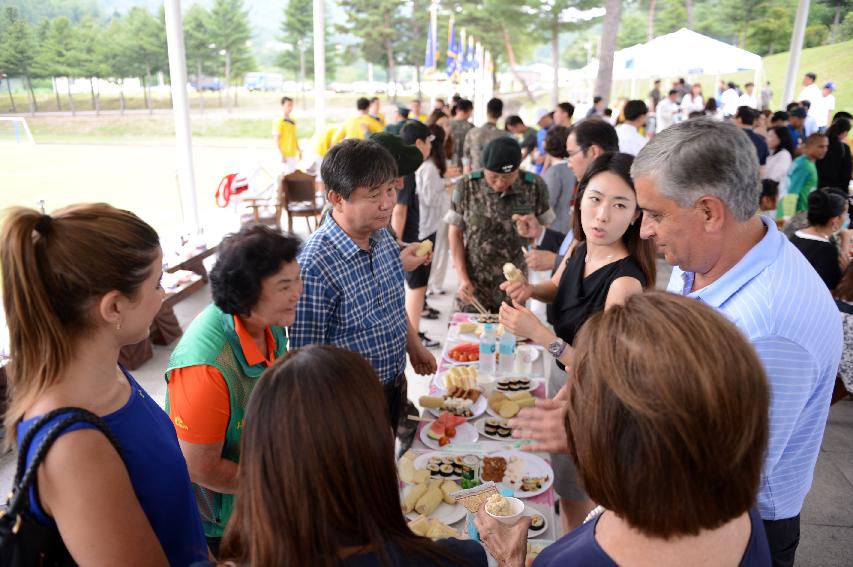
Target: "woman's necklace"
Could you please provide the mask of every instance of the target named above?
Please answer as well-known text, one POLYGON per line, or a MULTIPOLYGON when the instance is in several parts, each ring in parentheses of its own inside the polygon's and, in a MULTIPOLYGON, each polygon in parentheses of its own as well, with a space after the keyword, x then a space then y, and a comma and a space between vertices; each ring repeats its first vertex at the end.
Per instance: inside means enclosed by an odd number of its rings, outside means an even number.
MULTIPOLYGON (((610 254, 601 259, 602 260, 606 260, 611 258, 616 254, 610 254)), ((591 259, 588 253, 585 257, 585 263, 589 263, 591 259)))

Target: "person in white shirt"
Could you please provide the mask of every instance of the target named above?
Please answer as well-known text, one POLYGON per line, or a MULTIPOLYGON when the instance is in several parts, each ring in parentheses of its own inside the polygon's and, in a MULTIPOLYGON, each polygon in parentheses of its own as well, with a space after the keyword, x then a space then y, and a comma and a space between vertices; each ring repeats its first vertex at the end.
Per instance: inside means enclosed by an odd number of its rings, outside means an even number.
POLYGON ((758 103, 756 98, 754 95, 754 84, 750 82, 745 84, 745 91, 740 97, 738 102, 738 106, 747 106, 753 109, 758 109, 758 103))
POLYGON ((443 281, 443 274, 446 270, 449 253, 448 226, 443 219, 451 205, 451 195, 452 179, 461 173, 459 167, 449 164, 444 153, 445 132, 441 124, 434 124, 429 127, 431 138, 430 153, 415 173, 416 191, 419 201, 419 216, 418 239, 422 241, 435 234, 435 241, 430 279, 435 288, 440 288, 443 281), (432 279, 433 272, 438 273, 439 277, 432 279))
POLYGON ((624 108, 623 113, 625 121, 617 126, 616 130, 619 141, 619 151, 625 153, 636 156, 642 148, 648 142, 647 138, 639 133, 638 129, 645 124, 648 112, 648 108, 642 100, 632 100, 627 102, 624 108))
POLYGON ((721 109, 724 116, 732 117, 736 114, 739 103, 739 99, 740 97, 736 89, 735 83, 729 81, 727 90, 724 91, 721 96, 721 109))
POLYGON ((807 137, 814 133, 817 133, 819 129, 817 120, 815 116, 821 113, 819 108, 813 111, 812 107, 816 105, 820 107, 820 101, 814 104, 806 99, 801 101, 800 100, 800 105, 804 108, 807 114, 804 123, 804 128, 805 136, 807 137))
POLYGON ((823 97, 820 89, 816 83, 816 73, 810 72, 805 74, 803 81, 803 88, 797 98, 798 101, 808 100, 813 106, 823 97))
POLYGON ((675 123, 680 109, 677 100, 679 90, 673 89, 668 92, 668 97, 661 100, 656 109, 656 132, 660 132, 675 123))
POLYGON ((683 97, 680 105, 683 117, 687 119, 692 112, 703 112, 705 108, 705 102, 702 94, 701 85, 700 83, 693 84, 690 92, 683 97))
POLYGON ((766 139, 769 152, 766 162, 763 178, 772 180, 781 184, 783 179, 787 179, 787 174, 791 166, 793 158, 793 144, 789 129, 785 126, 773 126, 768 129, 766 139))
POLYGON ((832 115, 835 109, 836 103, 835 97, 833 93, 836 87, 834 82, 829 81, 825 84, 822 90, 822 98, 817 102, 812 102, 812 110, 809 114, 814 116, 818 130, 822 131, 830 125, 832 115))

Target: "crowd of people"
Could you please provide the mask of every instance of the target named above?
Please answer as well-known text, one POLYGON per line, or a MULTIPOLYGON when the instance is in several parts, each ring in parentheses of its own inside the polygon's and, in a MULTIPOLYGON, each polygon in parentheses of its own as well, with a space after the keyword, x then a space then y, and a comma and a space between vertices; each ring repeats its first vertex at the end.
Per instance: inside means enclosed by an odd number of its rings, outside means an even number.
MULTIPOLYGON (((421 376, 436 373, 435 341, 420 332, 419 321, 436 315, 426 295, 442 293, 449 261, 457 274, 456 308, 467 312, 482 304, 515 336, 528 338, 550 355, 549 398, 512 419, 513 435, 532 441, 525 450, 550 452, 564 535, 542 552, 533 566, 631 564, 638 561, 793 566, 799 538, 800 511, 811 484, 830 405, 853 384, 853 269, 849 268, 850 116, 840 111, 807 133, 802 103, 774 114, 765 108, 765 90, 721 88, 719 108, 704 100, 700 85, 678 84, 663 98, 658 80, 648 102, 630 99, 609 114, 602 98, 576 123, 571 102, 536 111, 533 128, 515 114, 504 119, 501 99, 487 101, 485 124, 471 124, 473 103, 460 97, 425 112, 419 101, 396 109, 395 121, 386 123, 378 99, 358 99, 356 117, 319 135, 327 207, 319 227, 305 240, 254 224, 224 238, 210 276, 211 304, 192 321, 163 369, 167 388, 165 412, 117 361, 120 348, 144 338, 162 303, 162 253, 157 232, 134 214, 104 204, 76 205, 48 214, 16 207, 4 217, 0 256, 4 307, 11 337, 6 444, 22 448, 22 466, 37 466, 34 483, 27 485, 23 538, 33 524, 49 529, 58 543, 44 557, 86 565, 346 565, 486 566, 488 553, 503 567, 526 566, 528 518, 507 526, 480 512, 475 518, 481 541, 425 539, 410 532, 400 506, 394 443, 407 448, 414 434, 406 375, 407 360, 421 376), (666 292, 655 290, 660 257, 674 268, 666 292), (527 276, 524 282, 507 282, 502 267, 511 262, 527 276), (101 418, 73 421, 83 409, 101 418)), ((289 168, 301 154, 287 97, 273 136, 289 168)))

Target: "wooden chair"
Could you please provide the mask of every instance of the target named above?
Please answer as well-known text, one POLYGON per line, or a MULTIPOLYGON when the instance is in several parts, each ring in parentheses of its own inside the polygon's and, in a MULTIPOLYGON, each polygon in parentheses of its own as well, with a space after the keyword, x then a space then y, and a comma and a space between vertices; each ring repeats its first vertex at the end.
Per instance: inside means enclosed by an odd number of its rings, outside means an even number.
POLYGON ((315 229, 323 207, 323 201, 317 198, 317 193, 315 184, 316 178, 302 171, 296 171, 281 178, 279 182, 279 198, 280 206, 277 212, 277 222, 280 227, 280 217, 282 213, 286 213, 288 217, 288 231, 293 233, 293 217, 305 217, 309 232, 313 231, 310 220, 313 216, 315 220, 315 229))

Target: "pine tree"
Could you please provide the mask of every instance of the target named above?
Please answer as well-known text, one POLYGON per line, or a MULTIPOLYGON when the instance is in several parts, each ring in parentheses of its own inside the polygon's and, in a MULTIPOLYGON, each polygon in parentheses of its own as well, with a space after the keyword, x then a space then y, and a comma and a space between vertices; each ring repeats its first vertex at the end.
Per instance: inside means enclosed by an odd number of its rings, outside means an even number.
MULTIPOLYGON (((209 24, 211 41, 223 55, 224 73, 226 88, 230 89, 232 77, 237 77, 254 68, 255 64, 250 49, 251 32, 248 21, 248 11, 244 9, 243 0, 216 0, 210 12, 209 24)), ((232 105, 230 97, 227 97, 227 110, 230 112, 232 105)), ((236 88, 234 94, 236 100, 236 88)))

